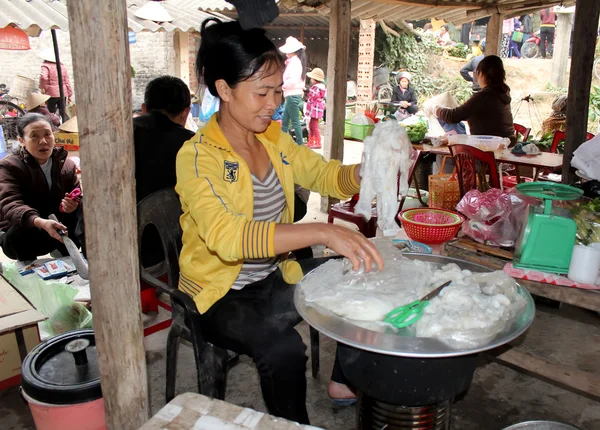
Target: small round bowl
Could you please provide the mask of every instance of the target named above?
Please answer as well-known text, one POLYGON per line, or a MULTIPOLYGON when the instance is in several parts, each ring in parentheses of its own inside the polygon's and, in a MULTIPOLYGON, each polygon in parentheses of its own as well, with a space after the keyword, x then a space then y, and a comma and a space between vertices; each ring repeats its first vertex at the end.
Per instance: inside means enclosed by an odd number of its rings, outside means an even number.
POLYGON ((465 219, 462 215, 448 210, 432 208, 405 209, 398 216, 407 235, 410 239, 416 241, 430 245, 436 245, 445 243, 455 237, 465 219))

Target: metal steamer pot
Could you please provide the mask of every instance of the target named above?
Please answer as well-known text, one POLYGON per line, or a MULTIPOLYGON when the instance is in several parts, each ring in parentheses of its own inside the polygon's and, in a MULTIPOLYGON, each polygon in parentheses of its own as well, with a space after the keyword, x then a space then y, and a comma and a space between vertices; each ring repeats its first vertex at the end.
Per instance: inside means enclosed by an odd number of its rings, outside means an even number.
MULTIPOLYGON (((296 290, 294 299, 298 311, 307 322, 321 332, 338 341, 338 358, 346 376, 359 392, 357 411, 357 428, 377 430, 408 429, 449 429, 451 405, 454 398, 470 386, 476 366, 478 353, 506 344, 523 333, 533 321, 535 307, 532 296, 519 285, 519 292, 525 300, 526 304, 512 325, 485 346, 469 349, 454 349, 434 338, 417 338, 410 329, 377 331, 362 327, 349 320, 342 318, 315 304, 305 302, 301 287, 296 290)), ((456 263, 460 268, 476 272, 492 272, 483 266, 448 257, 424 254, 406 254, 407 258, 430 262, 440 267, 449 263, 456 263)))

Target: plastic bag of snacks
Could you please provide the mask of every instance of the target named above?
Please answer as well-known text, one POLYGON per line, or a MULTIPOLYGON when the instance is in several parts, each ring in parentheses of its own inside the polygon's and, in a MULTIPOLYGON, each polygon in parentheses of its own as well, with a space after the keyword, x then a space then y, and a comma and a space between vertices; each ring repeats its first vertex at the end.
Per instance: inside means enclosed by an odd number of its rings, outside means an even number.
POLYGON ((463 233, 478 242, 493 246, 502 246, 506 247, 513 246, 522 227, 525 212, 529 203, 536 203, 535 199, 529 199, 517 193, 514 189, 503 190, 493 188, 485 192, 474 190, 468 191, 455 208, 469 219, 462 225, 463 233))
POLYGON ((600 198, 597 197, 590 201, 586 202, 579 202, 569 207, 577 226, 577 244, 588 245, 592 243, 600 242, 600 198))

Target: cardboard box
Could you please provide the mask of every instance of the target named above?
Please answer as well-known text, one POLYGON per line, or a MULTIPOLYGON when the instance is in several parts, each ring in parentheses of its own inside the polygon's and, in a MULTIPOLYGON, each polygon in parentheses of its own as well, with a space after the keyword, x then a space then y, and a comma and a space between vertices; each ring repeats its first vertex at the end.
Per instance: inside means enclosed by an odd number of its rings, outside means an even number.
POLYGON ((39 333, 37 323, 46 319, 44 315, 37 311, 26 298, 9 283, 5 278, 0 275, 0 390, 19 384, 21 379, 21 363, 29 351, 40 342, 39 333))
POLYGON ((72 133, 59 131, 54 133, 55 137, 55 142, 57 146, 63 146, 65 150, 70 151, 79 151, 79 140, 78 133, 72 133))

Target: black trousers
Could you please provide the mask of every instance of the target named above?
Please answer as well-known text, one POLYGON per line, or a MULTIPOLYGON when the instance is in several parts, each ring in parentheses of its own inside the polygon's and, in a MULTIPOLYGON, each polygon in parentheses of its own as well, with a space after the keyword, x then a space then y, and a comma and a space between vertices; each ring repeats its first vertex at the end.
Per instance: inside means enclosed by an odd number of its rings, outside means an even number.
MULTIPOLYGON (((37 257, 45 255, 57 249, 63 256, 67 256, 68 252, 63 244, 55 239, 49 236, 47 232, 35 227, 27 228, 20 226, 11 226, 0 238, 0 246, 7 257, 16 260, 22 261, 35 260, 37 257)), ((58 220, 67 227, 69 236, 77 246, 81 246, 85 255, 83 227, 83 213, 80 205, 78 209, 71 214, 57 214, 58 220)))
POLYGON ((555 27, 541 27, 540 32, 540 44, 541 56, 546 59, 546 54, 552 55, 553 51, 554 35, 555 31, 555 27), (545 46, 547 41, 547 47, 545 46))
MULTIPOLYGON (((294 327, 303 320, 296 310, 293 301, 295 285, 286 284, 279 269, 265 279, 246 286, 241 290, 231 290, 208 310, 202 317, 206 338, 216 345, 251 357, 255 362, 260 378, 264 401, 270 414, 305 424, 309 423, 306 407, 306 347, 294 327)), ((326 262, 329 258, 319 258, 300 261, 304 274, 326 262)), ((337 362, 333 372, 339 382, 346 382, 337 362)))

